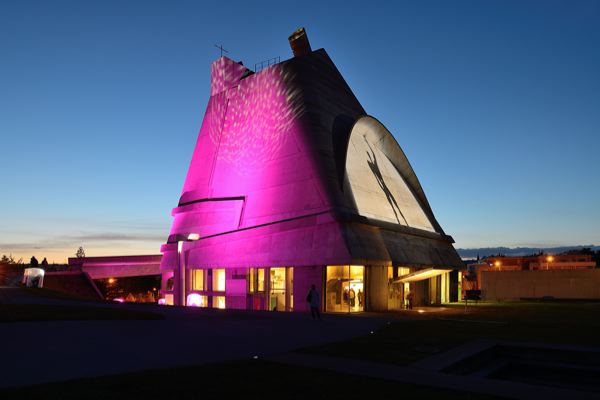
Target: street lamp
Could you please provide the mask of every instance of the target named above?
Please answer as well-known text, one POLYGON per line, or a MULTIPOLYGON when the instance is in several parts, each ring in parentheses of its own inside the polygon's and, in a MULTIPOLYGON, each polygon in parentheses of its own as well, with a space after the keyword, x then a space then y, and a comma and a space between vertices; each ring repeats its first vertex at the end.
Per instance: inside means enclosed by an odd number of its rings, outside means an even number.
POLYGON ((186 236, 188 237, 178 235, 177 247, 178 253, 179 288, 180 304, 185 307, 186 303, 186 271, 185 264, 181 260, 183 252, 183 246, 184 242, 188 242, 195 241, 200 239, 200 235, 197 233, 191 233, 186 236))
POLYGON ((553 261, 554 260, 553 256, 549 256, 546 258, 547 262, 547 268, 545 269, 549 270, 549 263, 553 261))

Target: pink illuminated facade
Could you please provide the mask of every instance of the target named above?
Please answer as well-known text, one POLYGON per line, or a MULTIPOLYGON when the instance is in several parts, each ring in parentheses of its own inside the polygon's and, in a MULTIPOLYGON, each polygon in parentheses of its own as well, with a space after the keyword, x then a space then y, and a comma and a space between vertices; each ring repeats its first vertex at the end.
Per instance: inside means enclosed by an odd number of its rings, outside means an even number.
MULTIPOLYGON (((412 290, 415 303, 429 304, 452 300, 457 292, 456 271, 462 264, 452 245, 453 241, 438 224, 415 174, 397 142, 384 126, 366 113, 324 50, 311 51, 310 46, 297 48, 293 44, 295 57, 257 72, 251 71, 235 61, 222 57, 211 65, 211 93, 178 205, 172 212, 173 220, 168 240, 161 248, 162 292, 167 303, 203 307, 295 311, 307 310, 306 296, 313 283, 322 294, 324 311, 384 310, 404 307, 407 292, 412 290)), ((299 33, 307 44, 305 32, 299 33)))

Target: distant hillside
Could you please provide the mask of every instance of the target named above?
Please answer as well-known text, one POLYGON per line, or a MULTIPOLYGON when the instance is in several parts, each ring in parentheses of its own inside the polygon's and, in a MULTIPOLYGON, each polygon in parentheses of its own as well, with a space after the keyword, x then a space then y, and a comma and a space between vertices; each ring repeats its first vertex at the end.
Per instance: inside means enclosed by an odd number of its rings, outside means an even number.
POLYGON ((511 248, 505 247, 494 247, 484 248, 464 249, 460 248, 456 250, 463 259, 471 259, 479 257, 486 257, 486 256, 502 254, 508 256, 523 256, 542 252, 552 254, 556 254, 571 250, 576 250, 584 248, 589 248, 594 251, 600 251, 600 246, 592 245, 580 245, 576 246, 569 246, 546 248, 522 247, 511 248))

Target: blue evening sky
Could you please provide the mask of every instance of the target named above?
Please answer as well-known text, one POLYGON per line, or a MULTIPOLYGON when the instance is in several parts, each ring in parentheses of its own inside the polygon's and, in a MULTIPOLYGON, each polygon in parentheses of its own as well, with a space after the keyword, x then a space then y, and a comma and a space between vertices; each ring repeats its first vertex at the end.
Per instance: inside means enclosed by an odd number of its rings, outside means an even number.
POLYGON ((223 44, 232 58, 249 65, 274 56, 291 57, 286 37, 299 26, 306 27, 313 48, 325 48, 369 114, 381 120, 395 134, 419 177, 440 224, 456 239, 456 247, 600 244, 600 152, 600 1, 440 1, 384 2, 372 1, 311 2, 89 1, 4 1, 0 3, 0 132, 1 138, 0 253, 63 262, 82 244, 88 255, 158 253, 170 227, 170 211, 177 203, 209 95, 209 66, 220 54, 213 44, 223 44))

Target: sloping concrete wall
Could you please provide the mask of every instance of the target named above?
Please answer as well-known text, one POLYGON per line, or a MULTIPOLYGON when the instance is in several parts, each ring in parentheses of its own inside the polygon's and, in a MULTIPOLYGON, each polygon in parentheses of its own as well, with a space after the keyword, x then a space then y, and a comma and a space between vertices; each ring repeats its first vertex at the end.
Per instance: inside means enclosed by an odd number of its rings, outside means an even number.
POLYGON ((72 271, 66 271, 64 272, 47 272, 44 277, 44 288, 66 293, 85 299, 102 300, 103 296, 90 277, 86 272, 72 271))
MULTIPOLYGON (((223 57, 213 64, 211 72, 211 94, 178 206, 173 211, 174 218, 168 242, 161 247, 163 270, 173 270, 176 263, 177 241, 191 233, 198 233, 202 239, 186 245, 187 265, 205 268, 229 268, 282 265, 296 267, 315 265, 333 265, 395 263, 418 266, 463 266, 452 244, 452 239, 442 233, 413 228, 388 221, 389 229, 383 233, 375 223, 357 212, 351 190, 343 190, 350 132, 355 121, 366 113, 325 51, 318 50, 304 56, 293 58, 253 74, 232 60, 223 57)), ((421 193, 417 178, 392 135, 378 121, 377 142, 384 141, 394 148, 404 161, 405 178, 415 193, 421 193)), ((421 202, 429 209, 423 193, 421 202)), ((431 221, 439 227, 431 213, 431 221)), ((369 172, 366 158, 364 168, 369 172)))
POLYGON ((524 298, 538 298, 549 296, 559 299, 600 299, 600 269, 588 269, 584 270, 539 270, 517 271, 482 271, 481 276, 482 299, 495 301, 500 300, 516 300, 524 298))

